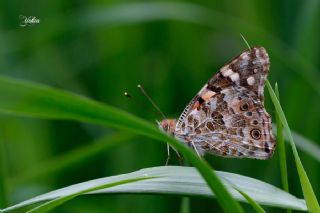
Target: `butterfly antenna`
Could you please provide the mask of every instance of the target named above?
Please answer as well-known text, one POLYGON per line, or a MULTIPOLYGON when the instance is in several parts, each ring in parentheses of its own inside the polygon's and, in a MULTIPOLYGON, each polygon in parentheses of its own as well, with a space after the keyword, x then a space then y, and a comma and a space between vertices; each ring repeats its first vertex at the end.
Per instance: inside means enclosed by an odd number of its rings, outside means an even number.
POLYGON ((133 98, 132 97, 128 92, 124 92, 124 96, 125 96, 129 98, 133 98))
POLYGON ((162 116, 165 120, 166 118, 166 116, 164 114, 156 104, 146 92, 143 87, 139 84, 138 86, 137 84, 137 86, 146 97, 154 107, 162 116))
POLYGON ((240 33, 240 35, 248 48, 251 49, 250 45, 249 44, 243 35, 240 33))
MULTIPOLYGON (((122 94, 125 96, 125 97, 132 101, 133 101, 134 98, 131 94, 126 91, 122 94)), ((135 102, 132 102, 135 106, 141 109, 141 108, 145 108, 144 107, 141 103, 141 102, 134 101, 135 102)), ((158 113, 157 111, 155 112, 156 111, 152 108, 151 112, 154 113, 158 113)), ((148 108, 148 111, 150 111, 150 108, 148 108)))

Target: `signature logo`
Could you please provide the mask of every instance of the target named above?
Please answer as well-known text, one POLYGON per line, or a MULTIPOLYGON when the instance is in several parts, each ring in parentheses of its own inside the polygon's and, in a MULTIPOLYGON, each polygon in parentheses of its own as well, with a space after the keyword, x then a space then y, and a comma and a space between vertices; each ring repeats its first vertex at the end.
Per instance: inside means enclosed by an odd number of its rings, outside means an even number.
POLYGON ((39 19, 35 16, 30 16, 20 15, 19 18, 21 20, 20 25, 22 27, 32 26, 36 24, 39 24, 40 23, 40 19, 39 19))

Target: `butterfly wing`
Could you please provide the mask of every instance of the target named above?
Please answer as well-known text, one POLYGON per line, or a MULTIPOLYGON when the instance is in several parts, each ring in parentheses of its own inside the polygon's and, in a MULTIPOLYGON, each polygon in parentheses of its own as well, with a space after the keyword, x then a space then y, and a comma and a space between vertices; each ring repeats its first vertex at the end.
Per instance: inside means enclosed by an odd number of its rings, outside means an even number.
POLYGON ((244 52, 222 67, 218 73, 211 78, 208 82, 192 100, 185 109, 178 120, 175 130, 175 136, 181 139, 196 150, 200 156, 206 152, 231 157, 244 157, 260 159, 268 159, 272 154, 275 147, 275 141, 272 135, 271 119, 264 107, 263 102, 263 91, 269 68, 269 59, 268 55, 263 47, 254 47, 244 52))

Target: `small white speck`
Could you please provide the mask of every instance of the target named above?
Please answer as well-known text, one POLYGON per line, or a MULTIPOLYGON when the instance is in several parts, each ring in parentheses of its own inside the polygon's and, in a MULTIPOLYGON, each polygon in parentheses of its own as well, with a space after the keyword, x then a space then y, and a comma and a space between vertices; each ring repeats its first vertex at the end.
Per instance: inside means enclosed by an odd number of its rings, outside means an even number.
POLYGON ((202 99, 204 99, 206 101, 210 99, 210 98, 216 94, 216 93, 212 91, 208 91, 202 95, 202 99))
POLYGON ((247 82, 249 85, 253 85, 255 82, 255 80, 253 76, 251 76, 247 78, 247 82))
POLYGON ((239 79, 239 74, 238 73, 234 73, 229 76, 233 82, 240 80, 239 79))
POLYGON ((245 60, 249 60, 250 58, 248 54, 247 53, 243 53, 241 56, 242 59, 245 60))
POLYGON ((221 69, 221 72, 224 77, 227 77, 235 73, 230 69, 221 69))

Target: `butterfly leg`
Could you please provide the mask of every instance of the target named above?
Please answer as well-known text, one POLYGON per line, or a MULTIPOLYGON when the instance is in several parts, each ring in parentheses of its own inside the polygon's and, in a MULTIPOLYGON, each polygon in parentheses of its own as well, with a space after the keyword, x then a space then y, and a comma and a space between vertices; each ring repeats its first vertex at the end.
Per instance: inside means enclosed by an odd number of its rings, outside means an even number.
POLYGON ((167 144, 167 157, 165 165, 166 167, 168 165, 170 158, 170 146, 168 142, 167 144))
POLYGON ((167 158, 166 163, 165 165, 167 166, 169 162, 170 158, 170 148, 172 148, 175 152, 178 158, 180 166, 181 165, 183 165, 183 158, 176 149, 170 146, 168 142, 167 144, 167 158))
POLYGON ((181 165, 183 165, 183 158, 178 151, 174 148, 170 146, 175 152, 178 158, 180 166, 181 165))
POLYGON ((175 148, 174 151, 175 151, 179 161, 179 164, 182 165, 184 164, 183 158, 175 148))

